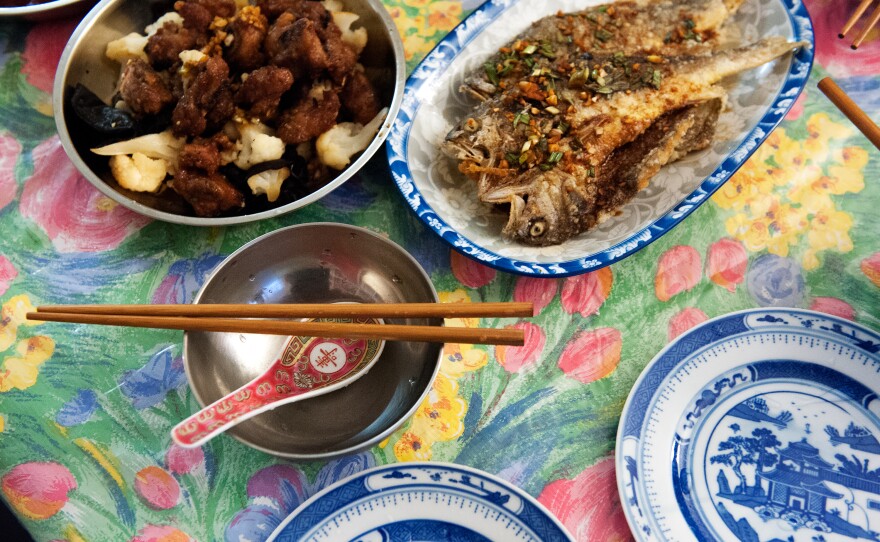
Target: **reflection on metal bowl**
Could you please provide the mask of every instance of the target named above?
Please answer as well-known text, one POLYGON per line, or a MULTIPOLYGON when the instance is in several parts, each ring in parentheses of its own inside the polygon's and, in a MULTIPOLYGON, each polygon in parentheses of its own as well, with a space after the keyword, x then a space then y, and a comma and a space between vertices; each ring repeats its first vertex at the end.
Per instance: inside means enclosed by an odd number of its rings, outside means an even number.
MULTIPOLYGON (((196 298, 195 303, 312 303, 357 302, 365 303, 438 302, 432 282, 417 262, 397 245, 365 229, 341 224, 317 223, 289 227, 264 235, 239 249, 216 268, 196 298)), ((320 459, 353 452, 377 445, 413 414, 428 392, 441 362, 442 344, 388 341, 376 365, 364 376, 345 388, 302 402, 285 405, 246 421, 227 432, 247 444, 268 453, 298 459, 320 459)), ((201 405, 210 404, 262 373, 287 339, 279 336, 226 333, 187 332, 184 341, 184 362, 191 387, 201 405)), ((442 325, 442 319, 385 319, 388 324, 442 325)))

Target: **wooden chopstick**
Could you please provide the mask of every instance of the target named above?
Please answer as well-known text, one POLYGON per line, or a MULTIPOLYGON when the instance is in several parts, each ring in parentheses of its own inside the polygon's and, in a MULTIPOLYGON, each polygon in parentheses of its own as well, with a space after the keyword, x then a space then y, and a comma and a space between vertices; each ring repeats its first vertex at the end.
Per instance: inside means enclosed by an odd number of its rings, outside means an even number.
POLYGON ((874 0, 863 0, 857 7, 855 11, 847 21, 844 26, 838 35, 842 40, 852 27, 853 27, 857 21, 867 9, 874 0))
POLYGON ((825 77, 818 83, 818 87, 830 100, 837 108, 841 110, 866 137, 880 150, 880 129, 856 103, 829 77, 825 77))
POLYGON ((277 318, 342 317, 357 316, 391 318, 422 317, 450 318, 457 317, 533 317, 533 302, 489 302, 484 303, 387 303, 365 304, 356 303, 312 304, 178 304, 156 305, 49 305, 36 307, 39 313, 96 314, 140 316, 167 316, 255 318, 277 318))
POLYGON ((304 336, 332 338, 355 338, 431 342, 505 345, 522 346, 524 342, 524 331, 516 329, 498 329, 374 324, 350 324, 315 322, 295 322, 287 321, 201 317, 104 315, 37 312, 28 312, 25 317, 30 320, 150 328, 202 331, 304 336))
POLYGON ((878 5, 872 13, 864 27, 851 45, 851 48, 854 50, 858 48, 870 32, 880 19, 880 5, 878 5))

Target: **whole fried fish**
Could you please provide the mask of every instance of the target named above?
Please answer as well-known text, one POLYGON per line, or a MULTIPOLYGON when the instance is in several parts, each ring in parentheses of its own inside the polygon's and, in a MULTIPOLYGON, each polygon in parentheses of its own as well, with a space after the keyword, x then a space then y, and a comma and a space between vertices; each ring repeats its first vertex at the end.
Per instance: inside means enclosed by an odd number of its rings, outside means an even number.
POLYGON ((560 176, 558 171, 548 171, 535 185, 527 195, 516 194, 503 189, 487 194, 488 198, 498 201, 509 201, 511 205, 509 218, 503 232, 507 237, 528 245, 549 245, 563 242, 572 236, 595 227, 636 195, 663 166, 690 152, 706 148, 711 143, 723 100, 716 98, 697 104, 687 106, 662 116, 633 141, 615 150, 604 163, 600 174, 585 183, 574 183, 571 178, 560 176))
POLYGON ((530 76, 483 102, 447 136, 442 148, 445 153, 460 161, 459 170, 477 182, 478 195, 485 203, 510 203, 511 218, 504 230, 505 235, 522 243, 540 246, 559 243, 595 225, 595 220, 575 217, 583 214, 600 216, 617 208, 592 209, 600 201, 593 192, 598 190, 597 181, 610 179, 603 169, 613 151, 635 140, 664 115, 692 104, 725 98, 725 89, 715 84, 725 77, 759 66, 805 44, 788 42, 783 38, 775 36, 747 46, 704 55, 671 57, 658 55, 587 54, 563 71, 561 67, 530 76), (526 217, 531 225, 523 225, 517 217, 526 217), (532 210, 525 213, 527 203, 532 210))
POLYGON ((647 53, 671 55, 694 54, 711 50, 715 43, 719 28, 735 11, 744 0, 626 0, 610 4, 599 5, 574 13, 560 13, 539 19, 514 40, 503 47, 485 62, 482 67, 466 79, 460 90, 482 100, 533 72, 556 64, 563 65, 575 61, 583 52, 632 54, 647 53))

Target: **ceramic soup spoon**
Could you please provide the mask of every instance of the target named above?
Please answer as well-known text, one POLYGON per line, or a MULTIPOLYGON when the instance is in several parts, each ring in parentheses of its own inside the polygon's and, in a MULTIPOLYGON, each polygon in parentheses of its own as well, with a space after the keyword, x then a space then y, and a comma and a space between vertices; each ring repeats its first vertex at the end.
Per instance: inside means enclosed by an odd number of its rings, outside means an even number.
MULTIPOLYGON (((172 429, 171 434, 174 441, 183 448, 199 447, 215 436, 258 414, 285 404, 312 398, 345 387, 367 373, 379 358, 384 347, 385 341, 372 339, 328 339, 317 337, 302 337, 294 336, 288 340, 271 366, 258 377, 186 419, 172 429)), ((381 324, 382 320, 375 318, 315 318, 310 321, 323 322, 349 322, 369 324, 381 324)))

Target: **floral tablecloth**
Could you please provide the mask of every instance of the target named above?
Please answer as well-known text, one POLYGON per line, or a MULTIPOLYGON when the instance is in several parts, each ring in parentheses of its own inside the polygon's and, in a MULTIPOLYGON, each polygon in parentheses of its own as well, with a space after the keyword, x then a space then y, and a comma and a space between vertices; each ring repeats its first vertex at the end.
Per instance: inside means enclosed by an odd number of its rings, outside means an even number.
MULTIPOLYGON (((497 272, 463 257, 433 237, 404 206, 379 154, 359 176, 319 202, 285 217, 232 228, 193 228, 152 221, 115 204, 95 190, 70 164, 59 143, 52 116, 51 89, 56 63, 76 20, 39 23, 0 22, 0 480, 3 497, 37 540, 162 542, 263 540, 299 503, 330 483, 373 465, 412 460, 451 461, 483 469, 521 486, 553 512, 579 541, 630 539, 616 489, 613 459, 616 427, 627 393, 644 366, 673 337, 715 315, 756 306, 794 306, 826 311, 880 330, 880 154, 816 89, 815 82, 829 73, 874 119, 880 118, 880 29, 856 52, 835 36, 850 11, 834 0, 808 0, 816 31, 817 57, 810 83, 786 119, 745 166, 707 203, 668 235, 615 266, 568 279, 523 278, 497 272), (198 408, 183 373, 180 332, 31 323, 23 316, 33 305, 69 303, 188 303, 213 267, 248 240, 285 225, 314 221, 339 221, 371 228, 407 248, 427 269, 444 301, 534 300, 541 314, 528 321, 483 322, 522 328, 528 341, 524 348, 447 345, 434 390, 412 419, 375 449, 326 463, 295 463, 260 453, 230 438, 219 437, 200 449, 185 450, 170 444, 169 429, 198 408)), ((475 5, 475 1, 385 0, 402 34, 410 70, 475 5)))

